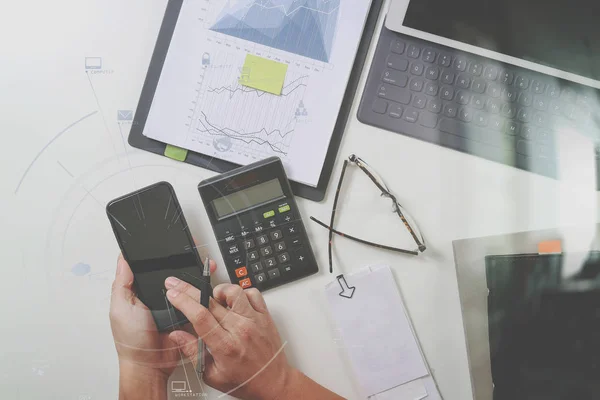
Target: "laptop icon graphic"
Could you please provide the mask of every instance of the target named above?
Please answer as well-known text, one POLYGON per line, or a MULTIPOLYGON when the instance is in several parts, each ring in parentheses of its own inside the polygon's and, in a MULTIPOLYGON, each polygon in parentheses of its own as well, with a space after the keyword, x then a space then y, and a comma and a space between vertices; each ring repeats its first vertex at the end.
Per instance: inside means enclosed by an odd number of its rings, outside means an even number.
POLYGON ((171 389, 173 393, 184 393, 188 391, 187 388, 187 383, 184 381, 172 381, 171 384, 171 389))
POLYGON ((101 69, 102 67, 102 58, 100 57, 86 57, 85 60, 85 68, 88 69, 101 69))

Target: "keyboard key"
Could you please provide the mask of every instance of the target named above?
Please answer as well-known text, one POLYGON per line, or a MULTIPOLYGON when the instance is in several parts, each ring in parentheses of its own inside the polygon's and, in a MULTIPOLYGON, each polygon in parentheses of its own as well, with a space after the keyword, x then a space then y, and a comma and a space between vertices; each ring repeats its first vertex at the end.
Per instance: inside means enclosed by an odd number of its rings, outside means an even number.
POLYGON ((251 251, 253 252, 249 252, 247 256, 247 261, 251 261, 250 262, 254 261, 258 261, 259 259, 259 255, 257 251, 251 251))
POLYGON ((283 242, 279 242, 274 245, 276 252, 280 252, 285 250, 286 249, 286 245, 285 242, 281 241, 283 242))
POLYGON ((467 60, 463 57, 457 57, 454 62, 454 68, 459 71, 465 71, 467 67, 467 60))
POLYGON ((482 137, 482 130, 463 123, 456 120, 442 119, 439 125, 439 130, 444 132, 459 136, 467 139, 481 141, 482 137))
POLYGON ((511 71, 505 70, 501 72, 500 75, 499 79, 500 83, 507 85, 511 85, 512 84, 514 79, 514 75, 511 71))
POLYGON ((498 131, 502 131, 504 129, 505 121, 505 120, 497 116, 491 116, 489 126, 493 129, 498 131))
POLYGON ((535 108, 541 111, 545 111, 548 107, 548 103, 545 97, 543 96, 536 95, 534 98, 533 103, 534 108, 535 108))
POLYGON ((567 87, 561 93, 561 98, 563 101, 570 102, 575 102, 576 100, 577 95, 575 91, 571 88, 567 87))
POLYGON ((427 109, 432 112, 438 114, 441 112, 442 108, 442 104, 441 100, 434 98, 435 99, 430 99, 427 106, 427 109))
POLYGON ((446 67, 450 66, 452 58, 450 55, 446 54, 440 54, 438 61, 438 64, 441 66, 446 67))
POLYGON ((491 83, 488 85, 487 92, 490 96, 494 98, 498 98, 501 96, 502 92, 502 90, 500 86, 494 83, 491 83))
POLYGON ((411 74, 419 76, 423 74, 424 70, 424 66, 423 64, 418 62, 415 62, 411 64, 410 72, 411 74))
POLYGON ((470 79, 467 75, 463 74, 460 74, 457 79, 456 84, 458 86, 467 89, 469 88, 471 80, 470 79))
POLYGON ((257 241, 260 247, 268 243, 269 239, 268 239, 267 235, 262 235, 257 237, 257 241))
POLYGON ((517 108, 516 106, 511 104, 506 103, 502 106, 502 110, 501 111, 504 116, 508 118, 513 118, 515 117, 517 112, 517 108))
POLYGON ((230 235, 225 238, 225 243, 230 243, 234 241, 235 241, 235 235, 230 235))
POLYGON ((397 119, 401 118, 403 111, 403 110, 402 106, 398 105, 392 105, 390 108, 389 116, 397 119))
POLYGON ((391 45, 391 50, 392 52, 397 54, 401 54, 404 52, 405 48, 405 44, 403 41, 399 40, 394 40, 391 45))
POLYGON ((242 267, 235 270, 235 274, 237 278, 240 278, 248 275, 248 272, 246 267, 242 267))
POLYGON ((461 107, 458 115, 459 119, 465 122, 471 122, 473 119, 473 113, 470 109, 462 107, 461 107))
POLYGON ((262 270, 262 263, 258 262, 255 262, 250 264, 250 268, 253 273, 257 273, 262 270))
POLYGON ((489 122, 489 118, 488 115, 482 112, 477 112, 475 115, 475 116, 474 120, 476 124, 482 127, 486 127, 487 126, 489 122))
POLYGON ((232 264, 236 266, 240 266, 240 265, 244 264, 241 256, 237 256, 232 259, 232 264))
POLYGON ((247 250, 251 249, 255 247, 255 243, 253 239, 250 239, 243 242, 244 244, 244 248, 247 250))
POLYGON ((560 88, 556 85, 550 84, 549 86, 548 84, 547 92, 548 96, 552 97, 553 98, 559 98, 560 96, 560 88))
POLYGON ((498 100, 492 99, 488 99, 486 103, 486 110, 491 113, 496 114, 498 114, 500 111, 501 104, 498 100))
POLYGON ((526 140, 518 140, 516 148, 517 153, 527 156, 529 156, 533 155, 535 151, 534 142, 526 140))
POLYGON ((525 139, 533 139, 534 137, 534 130, 532 126, 530 125, 523 125, 521 128, 520 132, 520 136, 524 138, 525 139))
POLYGON ((280 271, 278 269, 268 270, 268 275, 270 279, 275 279, 280 277, 280 271))
POLYGON ((435 84, 436 83, 427 82, 425 85, 425 93, 430 96, 437 96, 439 89, 439 85, 435 84))
POLYGON ((239 253, 240 251, 238 246, 237 245, 233 245, 228 248, 228 254, 230 255, 234 255, 239 253))
POLYGON ((485 105, 484 99, 482 96, 478 95, 474 95, 471 100, 472 105, 477 109, 483 109, 485 105))
POLYGON ((472 85, 471 84, 471 89, 476 93, 477 93, 481 94, 485 92, 486 86, 486 82, 482 79, 474 79, 472 85))
POLYGON ((386 65, 389 68, 400 71, 406 71, 408 67, 408 61, 405 59, 399 56, 394 54, 390 54, 387 59, 386 65))
POLYGON ((403 119, 408 122, 414 123, 418 120, 419 114, 416 110, 407 110, 404 115, 403 119))
POLYGON ((470 65, 469 70, 470 73, 477 76, 480 76, 482 73, 483 68, 481 63, 476 62, 472 62, 470 65))
POLYGON ((260 273, 255 276, 256 281, 260 283, 262 283, 266 281, 267 279, 266 275, 264 273, 260 273))
POLYGON ((504 101, 513 102, 515 102, 517 98, 517 94, 516 90, 507 88, 504 88, 502 94, 504 101))
POLYGON ((424 95, 420 94, 415 94, 413 97, 412 105, 417 108, 420 109, 426 108, 425 107, 427 103, 427 100, 424 95))
POLYGON ((546 86, 545 84, 537 80, 533 80, 531 86, 532 86, 532 90, 537 94, 542 94, 545 92, 546 86))
POLYGON ((239 284, 243 289, 251 287, 252 285, 250 278, 247 278, 240 281, 239 280, 239 284))
POLYGON ((546 130, 538 130, 536 137, 538 141, 545 141, 549 139, 550 137, 550 132, 546 130))
POLYGON ((281 231, 279 230, 274 230, 276 231, 271 231, 269 235, 270 235, 271 240, 275 241, 280 240, 283 236, 281 231))
POLYGON ((425 77, 430 80, 437 80, 439 76, 440 72, 439 68, 432 66, 433 67, 428 67, 425 74, 425 77))
POLYGON ((260 249, 261 256, 265 257, 270 256, 273 252, 272 248, 269 246, 267 246, 260 249))
POLYGON ((441 79, 443 83, 448 84, 453 84, 454 82, 455 74, 451 72, 444 71, 444 73, 442 73, 442 77, 441 79))
POLYGON ((264 261, 265 266, 268 268, 274 267, 276 264, 276 262, 274 258, 269 258, 264 261))
POLYGON ((521 76, 517 76, 515 83, 515 86, 523 90, 527 89, 529 86, 529 82, 530 84, 529 78, 521 76))
POLYGON ((546 125, 548 121, 546 114, 541 112, 536 112, 533 117, 533 121, 538 125, 542 126, 546 126, 546 125))
POLYGON ((533 100, 532 95, 526 92, 521 92, 518 99, 519 104, 523 105, 524 106, 531 106, 533 100))
POLYGON ((288 253, 284 253, 280 255, 277 258, 279 262, 279 263, 284 264, 290 261, 290 257, 288 253))
POLYGON ((461 104, 465 105, 469 103, 470 99, 470 95, 468 92, 460 90, 460 91, 457 92, 456 101, 461 104))
POLYGON ((408 81, 408 77, 407 75, 400 72, 391 70, 388 70, 384 72, 382 79, 383 82, 391 84, 395 86, 404 87, 406 86, 408 81))
POLYGON ((408 48, 407 53, 408 56, 415 59, 419 58, 420 54, 421 51, 419 47, 416 46, 411 44, 408 48))
POLYGON ((555 100, 551 100, 549 107, 549 111, 554 114, 557 115, 561 115, 562 113, 562 103, 559 102, 561 101, 555 100))
POLYGON ((389 85, 384 84, 380 85, 380 89, 378 93, 378 96, 389 100, 404 104, 409 104, 411 99, 411 95, 409 91, 405 90, 389 85))
POLYGON ((429 63, 434 63, 437 55, 436 52, 429 48, 426 48, 423 52, 422 60, 429 63))
POLYGON ((292 272, 292 266, 288 265, 282 267, 284 274, 288 274, 288 273, 292 272))
POLYGON ((446 104, 443 111, 445 115, 451 118, 452 118, 456 117, 457 113, 457 107, 453 105, 449 104, 446 104))
POLYGON ((434 114, 427 112, 422 112, 419 117, 419 124, 428 128, 432 128, 432 129, 436 127, 438 120, 438 116, 434 114))
POLYGON ((531 120, 531 114, 528 109, 524 108, 520 108, 517 115, 517 119, 521 121, 522 122, 530 122, 531 120))
POLYGON ((493 81, 497 79, 498 75, 499 72, 497 67, 493 66, 487 66, 484 71, 484 77, 488 80, 493 81))
POLYGON ((508 121, 505 126, 504 133, 511 136, 514 136, 518 134, 520 129, 520 125, 517 123, 513 121, 508 121))
POLYGON ((413 78, 410 84, 410 88, 412 91, 416 91, 419 92, 423 89, 424 83, 423 79, 413 78))

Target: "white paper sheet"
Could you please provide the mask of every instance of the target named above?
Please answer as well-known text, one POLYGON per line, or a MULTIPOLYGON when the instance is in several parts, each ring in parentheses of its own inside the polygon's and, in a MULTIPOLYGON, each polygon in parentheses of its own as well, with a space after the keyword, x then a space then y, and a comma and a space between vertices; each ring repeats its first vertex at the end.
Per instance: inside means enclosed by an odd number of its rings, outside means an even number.
POLYGON ((184 0, 143 133, 147 137, 221 159, 244 165, 275 155, 281 158, 290 179, 310 185, 317 186, 339 111, 372 0, 281 0, 274 2, 259 0, 184 0), (281 96, 241 86, 238 81, 247 53, 289 65, 281 96))
POLYGON ((429 374, 412 330, 399 292, 390 268, 386 266, 377 266, 367 268, 345 277, 348 286, 356 288, 352 298, 346 298, 339 295, 341 288, 338 280, 326 286, 326 294, 332 316, 335 321, 357 379, 365 394, 371 396, 425 376, 429 374))
POLYGON ((428 378, 422 378, 416 380, 380 393, 369 398, 369 400, 421 400, 428 397, 428 393, 422 380, 428 378))

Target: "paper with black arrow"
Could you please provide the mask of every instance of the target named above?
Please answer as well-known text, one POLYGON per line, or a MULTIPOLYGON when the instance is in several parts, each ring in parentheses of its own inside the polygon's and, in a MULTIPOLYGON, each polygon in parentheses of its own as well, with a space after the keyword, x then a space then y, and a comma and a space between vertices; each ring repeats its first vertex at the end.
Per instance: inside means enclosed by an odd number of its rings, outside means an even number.
POLYGON ((326 285, 325 292, 332 317, 336 326, 341 344, 346 352, 364 395, 372 400, 394 398, 411 398, 420 393, 416 398, 436 400, 441 398, 429 371, 414 333, 390 267, 382 264, 365 268, 355 273, 337 276, 336 280, 326 285))

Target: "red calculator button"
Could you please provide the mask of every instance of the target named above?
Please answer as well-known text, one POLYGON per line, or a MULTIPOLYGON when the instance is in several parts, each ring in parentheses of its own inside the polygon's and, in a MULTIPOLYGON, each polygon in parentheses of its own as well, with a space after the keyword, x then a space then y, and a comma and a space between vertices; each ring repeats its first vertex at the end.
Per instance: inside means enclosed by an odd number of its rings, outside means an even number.
POLYGON ((240 278, 248 275, 247 269, 246 267, 242 267, 235 270, 236 277, 240 278))
POLYGON ((247 278, 240 281, 239 284, 243 289, 248 288, 252 286, 251 280, 248 278, 247 278))

